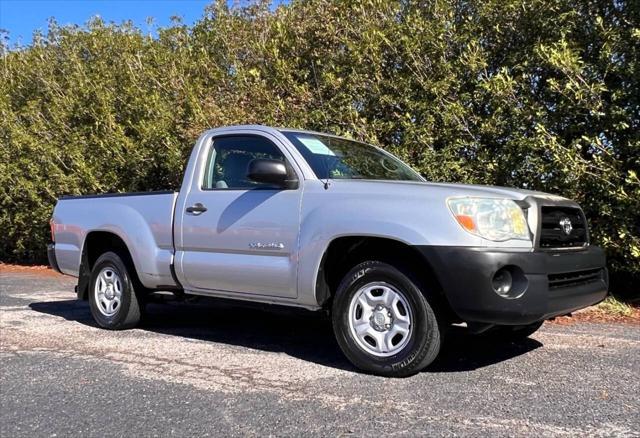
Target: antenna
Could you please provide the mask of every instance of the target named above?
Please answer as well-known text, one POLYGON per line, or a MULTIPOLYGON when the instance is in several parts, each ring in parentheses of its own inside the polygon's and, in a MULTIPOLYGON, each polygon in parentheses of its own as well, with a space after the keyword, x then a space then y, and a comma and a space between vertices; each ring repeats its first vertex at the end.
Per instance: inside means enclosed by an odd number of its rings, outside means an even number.
MULTIPOLYGON (((328 133, 328 123, 324 103, 320 90, 315 67, 315 62, 312 58, 312 67, 316 89, 316 93, 320 102, 321 106, 321 111, 323 116, 324 122, 324 132, 328 133)), ((326 157, 323 161, 326 173, 326 178, 323 182, 325 191, 329 188, 330 181, 329 180, 329 169, 326 157)), ((329 143, 329 147, 331 147, 331 141, 330 137, 327 137, 329 143)))

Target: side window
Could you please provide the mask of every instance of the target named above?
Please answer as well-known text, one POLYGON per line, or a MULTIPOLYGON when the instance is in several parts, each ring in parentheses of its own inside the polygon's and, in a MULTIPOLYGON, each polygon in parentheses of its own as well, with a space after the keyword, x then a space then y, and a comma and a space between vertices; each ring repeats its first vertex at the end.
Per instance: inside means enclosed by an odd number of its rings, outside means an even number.
POLYGON ((231 136, 214 138, 209 154, 202 189, 238 189, 271 188, 271 185, 251 181, 247 176, 249 163, 254 159, 272 159, 286 162, 283 154, 276 146, 264 137, 256 136, 231 136))

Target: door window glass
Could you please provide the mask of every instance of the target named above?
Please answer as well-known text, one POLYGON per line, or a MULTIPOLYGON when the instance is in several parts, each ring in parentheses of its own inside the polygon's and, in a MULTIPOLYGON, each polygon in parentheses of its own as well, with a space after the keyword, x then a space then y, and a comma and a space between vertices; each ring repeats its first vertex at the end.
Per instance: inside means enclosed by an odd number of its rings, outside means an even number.
MULTIPOLYGON (((203 189, 235 189, 276 188, 272 185, 253 181, 247 177, 249 164, 253 159, 266 159, 279 160, 286 163, 284 155, 275 145, 264 137, 256 136, 231 136, 214 138, 209 154, 204 180, 203 189)), ((287 166, 288 171, 293 171, 287 166)))

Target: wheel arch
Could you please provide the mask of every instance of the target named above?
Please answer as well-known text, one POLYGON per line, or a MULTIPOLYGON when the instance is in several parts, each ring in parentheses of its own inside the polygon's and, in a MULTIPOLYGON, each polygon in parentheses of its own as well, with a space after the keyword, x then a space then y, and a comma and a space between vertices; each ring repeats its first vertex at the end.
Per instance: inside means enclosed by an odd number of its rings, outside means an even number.
POLYGON ((137 273, 137 269, 130 251, 125 242, 121 237, 112 231, 95 230, 88 233, 85 237, 81 254, 77 291, 78 299, 86 300, 88 297, 88 291, 92 270, 95 263, 102 254, 110 251, 116 253, 127 267, 132 280, 139 288, 141 284, 137 273))
POLYGON ((342 279, 347 273, 351 269, 359 263, 368 260, 375 260, 387 263, 401 270, 417 282, 423 292, 431 294, 433 299, 447 308, 449 307, 444 296, 442 287, 431 265, 421 252, 409 244, 396 239, 384 237, 376 237, 364 235, 351 235, 337 237, 330 242, 322 255, 319 267, 316 274, 315 293, 318 304, 324 307, 328 307, 342 279))

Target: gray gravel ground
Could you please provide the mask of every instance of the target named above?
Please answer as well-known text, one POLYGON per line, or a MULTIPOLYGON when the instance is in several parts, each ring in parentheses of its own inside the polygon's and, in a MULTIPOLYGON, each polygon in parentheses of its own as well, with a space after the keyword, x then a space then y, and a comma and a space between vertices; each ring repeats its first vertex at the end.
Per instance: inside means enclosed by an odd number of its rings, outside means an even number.
POLYGON ((569 326, 547 325, 523 343, 498 345, 470 336, 460 329, 451 333, 440 360, 422 374, 406 379, 388 379, 362 374, 353 369, 340 353, 327 322, 316 314, 270 309, 248 308, 212 300, 189 304, 150 305, 148 317, 140 328, 124 332, 111 332, 95 328, 86 303, 74 301, 74 278, 0 272, 0 436, 84 436, 311 435, 550 436, 640 436, 640 326, 579 324, 569 326))

